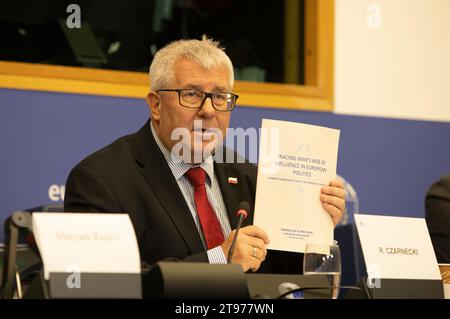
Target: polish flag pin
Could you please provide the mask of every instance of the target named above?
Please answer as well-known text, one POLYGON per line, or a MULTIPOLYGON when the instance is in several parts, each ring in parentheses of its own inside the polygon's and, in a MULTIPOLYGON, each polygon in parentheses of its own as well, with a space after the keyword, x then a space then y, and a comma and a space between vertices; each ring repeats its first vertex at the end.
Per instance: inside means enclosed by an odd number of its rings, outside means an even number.
POLYGON ((238 184, 238 179, 235 177, 228 177, 228 183, 231 184, 238 184))

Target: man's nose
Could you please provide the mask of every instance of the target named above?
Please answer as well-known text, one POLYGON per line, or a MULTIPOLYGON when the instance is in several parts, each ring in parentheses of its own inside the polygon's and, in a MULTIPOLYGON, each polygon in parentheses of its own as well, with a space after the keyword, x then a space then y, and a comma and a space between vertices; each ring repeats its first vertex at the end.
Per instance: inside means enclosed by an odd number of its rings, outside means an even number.
POLYGON ((212 99, 211 97, 207 97, 201 108, 199 112, 199 116, 210 117, 214 116, 215 112, 215 110, 212 104, 212 99))

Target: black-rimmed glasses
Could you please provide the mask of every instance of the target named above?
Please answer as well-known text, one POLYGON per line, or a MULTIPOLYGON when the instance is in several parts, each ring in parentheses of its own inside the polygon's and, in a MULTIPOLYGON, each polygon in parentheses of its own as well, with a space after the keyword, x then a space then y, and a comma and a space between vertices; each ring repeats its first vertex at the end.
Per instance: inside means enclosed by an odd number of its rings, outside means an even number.
POLYGON ((227 92, 214 92, 208 93, 200 90, 194 89, 161 89, 156 91, 157 93, 162 92, 177 92, 179 97, 179 103, 183 106, 189 108, 201 108, 205 102, 207 98, 211 98, 213 109, 224 112, 228 112, 233 110, 236 104, 236 101, 239 96, 235 94, 227 92))

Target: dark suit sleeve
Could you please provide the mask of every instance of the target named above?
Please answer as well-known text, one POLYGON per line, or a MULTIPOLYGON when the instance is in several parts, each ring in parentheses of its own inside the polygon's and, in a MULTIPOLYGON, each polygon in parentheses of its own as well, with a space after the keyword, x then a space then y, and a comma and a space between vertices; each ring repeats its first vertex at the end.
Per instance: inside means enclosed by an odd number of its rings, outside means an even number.
POLYGON ((96 175, 90 167, 79 165, 73 169, 68 178, 66 185, 64 204, 64 210, 67 212, 121 212, 122 210, 113 194, 101 177, 96 175))
MULTIPOLYGON (((64 203, 64 208, 65 212, 107 212, 111 213, 118 212, 123 212, 123 210, 119 204, 117 199, 102 177, 95 173, 93 169, 87 166, 80 164, 73 169, 68 178, 66 185, 66 189, 64 203)), ((181 260, 171 257, 163 260, 172 261, 203 262, 208 262, 207 252, 202 252, 187 256, 187 257, 181 260)))
POLYGON ((443 263, 450 263, 450 175, 447 175, 433 185, 427 194, 425 202, 426 210, 426 220, 438 262, 443 263))

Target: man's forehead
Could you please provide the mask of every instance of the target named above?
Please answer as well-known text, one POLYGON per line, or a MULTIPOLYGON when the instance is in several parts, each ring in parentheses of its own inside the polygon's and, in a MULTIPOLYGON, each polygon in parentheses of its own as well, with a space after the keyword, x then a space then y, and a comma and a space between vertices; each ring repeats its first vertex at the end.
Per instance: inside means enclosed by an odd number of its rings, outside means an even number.
POLYGON ((180 58, 176 60, 174 64, 174 68, 175 72, 178 71, 194 70, 203 73, 212 73, 221 72, 228 73, 228 70, 226 66, 222 64, 215 65, 210 67, 207 67, 196 61, 184 58, 180 58))
MULTIPOLYGON (((184 89, 191 89, 202 90, 205 88, 201 85, 192 83, 186 83, 188 84, 183 84, 182 87, 184 89)), ((228 87, 227 86, 212 84, 212 90, 218 92, 223 91, 227 91, 228 89, 228 87)))
POLYGON ((182 86, 182 88, 189 88, 203 90, 206 85, 210 90, 221 91, 229 90, 229 78, 230 76, 227 68, 223 65, 215 66, 211 68, 207 68, 194 61, 192 61, 185 59, 177 59, 174 70, 175 80, 176 84, 182 86))

